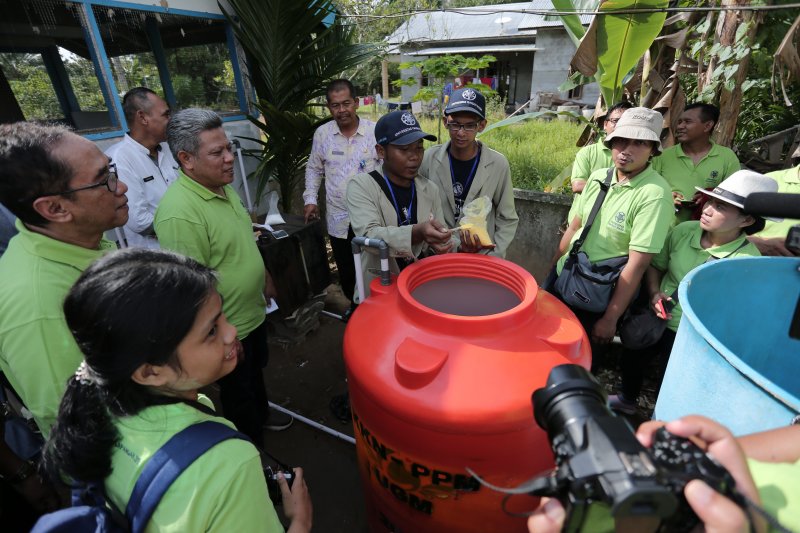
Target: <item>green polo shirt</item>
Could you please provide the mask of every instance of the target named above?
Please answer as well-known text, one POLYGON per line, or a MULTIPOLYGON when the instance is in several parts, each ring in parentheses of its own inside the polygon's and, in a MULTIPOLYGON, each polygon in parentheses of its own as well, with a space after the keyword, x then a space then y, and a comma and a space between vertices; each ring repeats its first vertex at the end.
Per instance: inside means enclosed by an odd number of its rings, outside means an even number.
POLYGON ((265 281, 265 267, 253 235, 251 220, 239 197, 233 188, 227 184, 224 188, 224 196, 218 195, 188 177, 181 170, 177 182, 166 191, 155 213, 154 228, 162 248, 173 250, 191 257, 217 271, 219 280, 217 288, 223 299, 223 311, 229 322, 236 326, 239 339, 243 338, 261 324, 265 319, 265 299, 263 294, 265 281))
MULTIPOLYGON (((572 183, 577 182, 585 182, 594 171, 600 169, 607 169, 613 165, 611 150, 604 145, 601 138, 598 142, 581 148, 576 155, 573 165, 570 180, 572 183)), ((575 216, 577 208, 577 198, 580 193, 575 193, 573 202, 567 218, 568 225, 575 216)))
MULTIPOLYGON (((146 527, 144 532, 252 532, 275 533, 284 531, 268 495, 258 450, 249 441, 234 438, 226 440, 212 447, 186 468, 164 494, 146 527)), ((112 471, 105 481, 106 493, 119 509, 125 509, 135 484, 148 460, 173 436, 187 427, 206 421, 213 421, 232 427, 232 423, 221 417, 210 415, 184 403, 150 406, 133 416, 115 418, 114 423, 120 437, 112 451, 112 471)), ((199 395, 198 402, 209 408, 214 406, 206 396, 199 395)))
MULTIPOLYGON (((778 182, 778 191, 782 193, 789 193, 800 194, 800 166, 795 166, 797 167, 765 174, 778 182)), ((790 228, 794 225, 800 224, 800 220, 794 219, 785 219, 781 222, 777 222, 767 221, 764 230, 756 234, 757 237, 768 238, 773 238, 777 237, 785 239, 790 228)))
POLYGON ((11 239, 7 250, 0 260, 0 367, 33 416, 42 433, 47 436, 56 418, 60 401, 67 381, 84 358, 66 324, 63 313, 63 301, 67 293, 79 276, 94 260, 115 247, 113 243, 102 239, 98 249, 89 249, 59 241, 32 231, 17 220, 18 235, 11 239))
MULTIPOLYGON (((660 251, 672 223, 674 210, 669 186, 658 173, 649 166, 632 180, 618 185, 615 171, 610 189, 582 247, 593 263, 610 258, 628 255, 630 250, 654 254, 660 251)), ((584 224, 600 191, 600 185, 606 178, 608 169, 599 169, 592 173, 583 192, 577 200, 576 214, 584 224)), ((583 228, 582 225, 575 234, 566 253, 558 262, 557 269, 560 273, 573 242, 579 238, 583 228)))
MULTIPOLYGON (((736 155, 731 149, 717 144, 711 141, 712 146, 708 153, 695 165, 692 159, 684 153, 682 146, 678 144, 664 150, 662 154, 654 158, 652 164, 653 168, 664 177, 671 187, 672 191, 681 193, 685 199, 690 200, 696 193, 695 186, 704 189, 712 189, 732 174, 742 168, 736 155)), ((681 208, 676 216, 677 222, 687 221, 691 216, 693 209, 681 208)))
MULTIPOLYGON (((700 243, 703 232, 699 221, 687 221, 674 227, 670 233, 660 253, 653 258, 651 266, 664 273, 660 286, 660 290, 670 296, 677 288, 682 279, 693 269, 710 260, 732 257, 747 257, 760 256, 758 249, 746 239, 744 232, 735 240, 723 245, 704 249, 700 243)), ((672 317, 666 326, 676 332, 683 312, 679 302, 671 312, 672 317)))
POLYGON ((604 145, 602 139, 595 143, 581 148, 577 153, 574 161, 570 178, 571 182, 582 181, 587 181, 589 177, 595 170, 603 168, 609 168, 613 164, 612 159, 611 150, 604 145))

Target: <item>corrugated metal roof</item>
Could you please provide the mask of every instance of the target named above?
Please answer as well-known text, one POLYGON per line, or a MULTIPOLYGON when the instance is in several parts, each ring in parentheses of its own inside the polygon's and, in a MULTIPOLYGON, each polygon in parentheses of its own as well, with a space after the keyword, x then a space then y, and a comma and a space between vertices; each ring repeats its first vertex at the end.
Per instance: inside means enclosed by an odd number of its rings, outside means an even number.
POLYGON ((467 8, 459 8, 455 11, 438 11, 414 15, 386 39, 390 43, 400 43, 426 41, 468 40, 536 35, 534 31, 519 31, 518 26, 525 16, 521 11, 527 7, 529 2, 523 3, 502 4, 490 6, 479 6, 467 8))
MULTIPOLYGON (((530 13, 525 15, 519 26, 519 30, 526 30, 545 27, 561 26, 563 25, 560 19, 550 20, 545 20, 545 16, 541 14, 536 14, 530 13)), ((550 0, 532 0, 526 9, 539 11, 552 10, 556 10, 550 0)), ((589 25, 594 15, 580 15, 581 24, 589 25)))
MULTIPOLYGON (((531 36, 535 36, 537 28, 562 26, 560 19, 549 21, 541 14, 524 13, 525 9, 543 11, 555 9, 550 0, 534 0, 528 2, 469 7, 450 10, 415 14, 386 39, 391 44, 399 44, 403 43, 458 40, 496 39, 531 36)), ((592 20, 592 15, 581 15, 581 22, 588 25, 592 20)))
POLYGON ((406 55, 415 56, 424 56, 453 54, 476 53, 505 52, 534 52, 540 50, 533 44, 496 44, 494 45, 481 45, 471 46, 467 45, 461 46, 427 48, 410 52, 406 52, 406 55))

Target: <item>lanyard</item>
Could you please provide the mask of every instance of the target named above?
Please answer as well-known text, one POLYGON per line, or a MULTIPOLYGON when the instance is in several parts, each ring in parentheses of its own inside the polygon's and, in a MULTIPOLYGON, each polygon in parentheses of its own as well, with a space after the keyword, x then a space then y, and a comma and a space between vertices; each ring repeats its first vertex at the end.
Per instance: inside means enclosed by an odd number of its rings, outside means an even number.
POLYGON ((413 206, 415 195, 415 184, 412 180, 411 191, 411 200, 406 210, 406 215, 405 220, 401 220, 402 213, 396 199, 392 184, 384 172, 383 177, 385 182, 390 192, 393 204, 397 214, 398 226, 407 225, 411 219, 411 210, 413 206))
MULTIPOLYGON (((481 153, 481 148, 479 144, 477 154, 471 170, 468 176, 465 186, 464 186, 462 195, 466 195, 470 187, 472 181, 476 174, 477 166, 479 162, 481 153)), ((455 186, 457 182, 454 171, 453 164, 453 159, 451 154, 448 149, 448 155, 450 166, 452 184, 455 186)), ((461 198, 461 202, 463 205, 463 198, 461 198)))

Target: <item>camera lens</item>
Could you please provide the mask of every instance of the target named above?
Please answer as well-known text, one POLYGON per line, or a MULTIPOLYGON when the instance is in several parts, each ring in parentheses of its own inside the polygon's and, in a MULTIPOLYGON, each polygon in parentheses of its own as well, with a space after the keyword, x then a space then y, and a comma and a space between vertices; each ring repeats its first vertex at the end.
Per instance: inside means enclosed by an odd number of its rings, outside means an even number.
MULTIPOLYGON (((534 416, 537 424, 551 436, 560 434, 565 431, 572 433, 569 429, 577 422, 590 418, 596 418, 604 416, 613 416, 607 407, 605 394, 601 386, 589 372, 579 365, 565 364, 554 367, 549 374, 545 387, 535 390, 532 397, 534 416)), ((571 435, 574 442, 579 443, 583 439, 578 435, 571 435)))

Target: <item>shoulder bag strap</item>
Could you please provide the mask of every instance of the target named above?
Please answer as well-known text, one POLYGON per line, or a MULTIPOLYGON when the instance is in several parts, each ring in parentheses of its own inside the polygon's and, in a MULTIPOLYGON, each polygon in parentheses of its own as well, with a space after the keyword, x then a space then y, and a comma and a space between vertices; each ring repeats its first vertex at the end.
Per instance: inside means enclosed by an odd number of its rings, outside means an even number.
POLYGON ((138 533, 143 531, 161 499, 171 485, 180 475, 187 468, 198 458, 218 443, 233 438, 249 439, 244 435, 226 425, 212 421, 205 421, 186 428, 175 435, 148 460, 134 487, 126 509, 126 515, 131 523, 131 532, 138 533))
POLYGON ((596 199, 585 225, 579 238, 574 242, 569 255, 572 257, 577 254, 586 238, 606 196, 611 184, 615 168, 613 165, 608 171, 605 181, 600 184, 601 189, 596 199))

